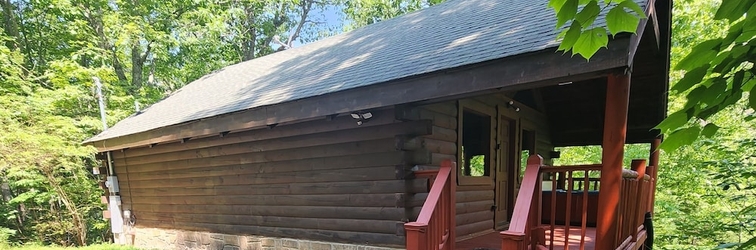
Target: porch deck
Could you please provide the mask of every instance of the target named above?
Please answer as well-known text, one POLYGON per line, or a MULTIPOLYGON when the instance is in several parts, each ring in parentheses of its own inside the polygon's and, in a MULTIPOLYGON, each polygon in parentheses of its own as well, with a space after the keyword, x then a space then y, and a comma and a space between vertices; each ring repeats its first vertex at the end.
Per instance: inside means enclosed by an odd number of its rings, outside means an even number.
MULTIPOLYGON (((502 245, 502 241, 498 231, 483 235, 462 241, 456 244, 457 249, 462 250, 488 250, 501 249, 502 245)), ((581 233, 579 227, 571 227, 570 232, 569 249, 580 249, 580 237, 581 233)), ((565 242, 565 227, 560 226, 555 228, 554 239, 554 247, 560 249, 564 248, 565 242)), ((595 228, 590 227, 586 229, 585 246, 583 249, 588 250, 595 250, 594 241, 596 233, 595 228)), ((549 232, 547 229, 546 241, 547 243, 551 242, 549 232)))

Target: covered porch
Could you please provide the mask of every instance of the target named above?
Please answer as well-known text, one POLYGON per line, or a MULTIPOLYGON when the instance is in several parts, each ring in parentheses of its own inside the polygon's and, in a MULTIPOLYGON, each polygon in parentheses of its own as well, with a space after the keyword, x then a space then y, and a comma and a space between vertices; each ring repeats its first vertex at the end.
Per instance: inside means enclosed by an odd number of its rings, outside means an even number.
MULTIPOLYGON (((641 22, 636 35, 612 38, 606 52, 619 48, 625 52, 614 55, 604 54, 609 62, 621 57, 626 66, 597 70, 583 67, 578 70, 584 74, 521 82, 521 86, 492 88, 479 92, 422 101, 411 105, 420 105, 456 101, 456 129, 448 134, 456 133, 456 150, 447 148, 445 155, 437 154, 431 165, 442 166, 437 170, 426 170, 419 177, 430 177, 430 190, 416 220, 405 224, 407 249, 640 249, 648 249, 653 241, 651 222, 659 158, 658 149, 661 140, 654 128, 666 115, 668 86, 670 1, 650 0, 646 6, 649 19, 641 22), (601 160, 590 165, 568 166, 553 166, 551 158, 560 157, 553 147, 601 145, 601 160), (624 164, 625 144, 650 144, 649 156, 624 164), (490 112, 466 101, 471 98, 483 99, 501 94, 512 100, 503 105, 498 103, 490 112), (459 195, 465 192, 480 192, 480 200, 491 199, 489 215, 480 210, 469 214, 470 207, 460 202, 471 202, 473 195, 459 195), (470 162, 480 156, 488 162, 482 176, 491 176, 490 180, 474 176, 470 162), (544 118, 527 121, 530 111, 535 111, 544 118), (475 117, 477 123, 490 124, 469 130, 465 128, 477 124, 466 117, 475 117), (491 185, 491 190, 472 191, 476 185, 491 185), (468 229, 478 226, 487 227, 485 231, 468 229), (496 138, 488 141, 479 138, 496 138)), ((520 77, 543 76, 553 71, 516 71, 520 77)), ((500 65, 508 70, 484 72, 479 79, 504 71, 512 73, 510 66, 518 63, 500 65)), ((541 62, 544 66, 569 65, 553 60, 541 62)), ((486 79, 495 83, 519 78, 504 78, 486 79)))
MULTIPOLYGON (((461 193, 471 189, 467 184, 481 179, 471 179, 469 165, 472 158, 464 154, 475 155, 490 149, 478 149, 467 144, 466 113, 467 102, 459 101, 459 113, 458 142, 462 156, 444 161, 439 170, 423 170, 415 174, 420 178, 429 177, 430 191, 416 222, 406 223, 407 249, 551 249, 555 248, 592 249, 640 249, 646 244, 650 225, 646 218, 653 210, 653 201, 658 160, 658 146, 661 140, 650 129, 658 120, 653 113, 643 113, 650 100, 638 92, 648 86, 641 83, 631 92, 631 74, 627 72, 615 72, 599 78, 527 91, 537 92, 544 97, 559 92, 565 93, 582 88, 593 90, 563 98, 575 105, 582 105, 593 111, 557 109, 560 114, 551 114, 556 101, 537 101, 543 103, 551 132, 546 140, 556 145, 602 145, 602 161, 591 165, 555 166, 544 160, 541 154, 553 154, 546 157, 559 157, 554 151, 544 150, 525 142, 529 136, 519 122, 509 122, 505 119, 490 123, 497 140, 482 143, 492 145, 491 170, 494 182, 493 222, 491 230, 469 234, 459 228, 458 219, 468 220, 469 215, 457 213, 456 209, 466 208, 455 199, 469 199, 461 193), (625 142, 650 144, 649 158, 633 160, 629 166, 623 166, 625 142), (588 120, 600 118, 599 125, 584 123, 580 126, 560 126, 551 119, 565 120, 559 116, 581 116, 588 120), (514 187, 510 188, 497 175, 518 172, 524 169, 514 187), (582 133, 585 141, 581 144, 568 134, 582 133), (508 138, 517 138, 518 146, 507 145, 508 138), (517 162, 515 171, 508 167, 511 161, 517 162), (530 156, 517 154, 512 152, 528 152, 530 156), (576 127, 582 128, 586 131, 571 130, 576 127), (506 131, 521 131, 514 134, 506 131), (501 218, 507 218, 502 225, 501 218), (527 163, 519 163, 526 159, 527 163)), ((531 106, 523 95, 513 94, 515 100, 508 105, 527 109, 531 106)), ((499 107, 499 113, 512 107, 499 107)), ((475 132, 473 138, 479 138, 481 133, 475 132)), ((473 117, 482 116, 485 112, 473 117)))
MULTIPOLYGON (((438 170, 425 170, 417 177, 430 179, 430 191, 416 221, 405 224, 407 249, 564 249, 641 249, 651 237, 647 215, 652 212, 658 159, 658 146, 661 141, 653 127, 665 117, 666 103, 665 60, 655 61, 656 55, 640 54, 634 60, 654 62, 630 68, 618 68, 591 78, 556 82, 541 86, 502 93, 486 94, 456 99, 456 151, 456 155, 438 155, 447 159, 438 170), (601 161, 590 165, 568 166, 551 166, 550 158, 559 156, 553 150, 553 146, 582 146, 602 145, 601 161), (493 192, 492 216, 481 211, 474 214, 459 214, 456 209, 468 209, 456 199, 471 200, 470 196, 459 193, 475 189, 471 185, 485 185, 492 181, 493 192), (623 166, 624 146, 628 143, 648 143, 651 149, 647 159, 636 159, 628 166, 623 166), (482 105, 468 102, 470 98, 481 100, 501 95, 500 100, 513 99, 504 105, 498 104, 490 111, 482 105), (477 155, 483 155, 489 170, 478 172, 491 179, 475 177, 470 165, 477 155), (491 225, 489 231, 470 231, 466 223, 473 218, 492 218, 491 224, 479 222, 473 225, 491 225), (527 112, 540 113, 544 119, 527 122, 527 112), (465 129, 478 123, 491 124, 470 130, 465 129), (532 131, 524 129, 529 122, 531 127, 546 127, 532 131), (477 122, 465 122, 474 116, 477 122), (540 141, 549 145, 536 145, 540 141), (479 138, 495 138, 487 141, 479 138)), ((652 40, 644 40, 642 48, 653 50, 652 40)))

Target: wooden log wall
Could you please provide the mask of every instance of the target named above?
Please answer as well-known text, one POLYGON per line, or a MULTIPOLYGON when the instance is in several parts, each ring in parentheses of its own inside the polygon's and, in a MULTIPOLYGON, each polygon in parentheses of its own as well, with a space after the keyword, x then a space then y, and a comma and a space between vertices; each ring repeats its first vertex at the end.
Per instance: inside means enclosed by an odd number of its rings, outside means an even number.
MULTIPOLYGON (((405 106, 397 108, 397 119, 408 121, 431 120, 433 125, 432 134, 419 137, 408 143, 406 150, 414 151, 412 155, 423 156, 415 161, 419 164, 439 165, 443 159, 457 159, 457 119, 458 115, 457 100, 418 106, 405 106)), ((456 206, 457 238, 463 240, 468 236, 492 230, 494 229, 494 213, 492 209, 495 197, 495 188, 493 178, 490 185, 465 185, 457 187, 456 206)), ((543 154, 546 162, 548 156, 548 152, 553 150, 550 140, 550 135, 546 118, 543 114, 533 109, 519 105, 522 111, 513 113, 514 118, 519 119, 527 124, 531 124, 536 133, 536 153, 543 154)), ((471 98, 465 100, 496 109, 497 105, 506 105, 511 99, 503 95, 498 94, 471 98)), ((409 207, 410 221, 414 221, 422 205, 415 207, 409 207)), ((521 136, 517 134, 517 139, 518 149, 521 136)), ((516 189, 511 192, 516 195, 516 189)))
MULTIPOLYGON (((351 117, 345 116, 214 136, 113 152, 115 169, 119 179, 124 209, 132 210, 137 219, 135 226, 205 231, 242 235, 259 235, 366 244, 404 246, 403 224, 409 217, 406 207, 421 206, 428 188, 424 181, 409 178, 409 168, 426 157, 404 149, 412 146, 413 137, 429 135, 438 129, 427 120, 400 122, 395 120, 395 110, 373 111, 373 118, 359 126, 351 117)), ((453 155, 440 138, 435 144, 438 152, 453 155)), ((433 133, 442 138, 444 133, 433 133)))

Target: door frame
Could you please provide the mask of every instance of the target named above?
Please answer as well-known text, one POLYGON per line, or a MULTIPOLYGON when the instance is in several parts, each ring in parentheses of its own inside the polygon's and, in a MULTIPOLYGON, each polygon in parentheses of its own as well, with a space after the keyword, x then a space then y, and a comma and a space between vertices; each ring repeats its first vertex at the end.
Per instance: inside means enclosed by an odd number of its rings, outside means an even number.
POLYGON ((494 212, 494 229, 501 230, 509 223, 513 209, 515 192, 518 181, 519 173, 519 158, 521 130, 521 125, 519 113, 504 105, 497 105, 496 128, 496 150, 494 178, 495 187, 494 212), (505 142, 503 136, 503 122, 509 122, 507 141, 505 142))

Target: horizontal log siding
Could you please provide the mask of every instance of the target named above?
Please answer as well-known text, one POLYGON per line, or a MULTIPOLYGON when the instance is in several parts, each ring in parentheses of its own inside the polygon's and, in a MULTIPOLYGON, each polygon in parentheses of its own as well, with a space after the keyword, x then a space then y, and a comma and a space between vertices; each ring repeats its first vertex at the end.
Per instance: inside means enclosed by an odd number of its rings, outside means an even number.
MULTIPOLYGON (((412 149, 421 154, 425 154, 427 158, 424 164, 438 166, 443 159, 451 159, 456 161, 457 142, 457 121, 458 111, 456 101, 445 102, 415 107, 404 107, 399 118, 406 120, 433 120, 433 134, 416 139, 408 149, 412 149)), ((456 215, 456 230, 458 239, 474 233, 485 231, 493 228, 493 213, 490 209, 493 204, 494 194, 493 183, 488 186, 458 186, 456 197, 457 204, 456 215)), ((414 221, 420 208, 420 207, 412 209, 410 221, 414 221)))
POLYGON ((403 151, 404 143, 418 135, 430 134, 434 129, 430 121, 397 122, 393 110, 373 111, 374 117, 360 126, 349 116, 277 126, 272 128, 231 133, 223 135, 113 152, 115 168, 119 178, 124 209, 130 209, 137 218, 136 226, 145 227, 206 231, 242 235, 254 234, 259 235, 367 244, 400 246, 404 244, 403 222, 407 219, 405 206, 417 206, 426 199, 427 185, 423 180, 405 179, 407 169, 418 158, 427 158, 403 151))
MULTIPOLYGON (((457 100, 418 106, 405 106, 397 108, 397 119, 408 121, 432 120, 433 125, 432 134, 419 137, 405 144, 406 148, 415 155, 419 155, 428 159, 417 159, 417 164, 439 165, 443 159, 456 159, 457 144, 457 119, 458 113, 457 100)), ((474 235, 494 229, 494 213, 491 209, 494 204, 495 194, 493 179, 490 185, 457 186, 456 228, 458 240, 464 240, 466 236, 474 235)), ((547 153, 553 150, 550 140, 550 134, 546 117, 541 113, 528 107, 522 107, 519 112, 509 111, 510 116, 534 127, 537 137, 537 153, 542 154, 546 161, 550 160, 547 153)), ((512 99, 500 94, 485 96, 465 99, 494 109, 499 105, 504 106, 512 99)), ((421 207, 408 207, 409 220, 414 222, 421 207)), ((518 133, 517 137, 518 149, 521 137, 518 133)), ((517 190, 512 190, 513 196, 517 190)))

